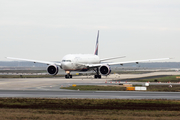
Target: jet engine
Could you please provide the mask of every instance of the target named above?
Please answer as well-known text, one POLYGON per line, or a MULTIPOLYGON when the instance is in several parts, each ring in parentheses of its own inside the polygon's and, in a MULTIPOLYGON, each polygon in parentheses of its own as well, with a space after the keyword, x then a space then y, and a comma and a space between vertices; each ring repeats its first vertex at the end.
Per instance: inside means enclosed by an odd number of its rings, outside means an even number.
POLYGON ((57 66, 55 65, 50 65, 49 67, 48 65, 47 72, 51 75, 56 75, 57 74, 59 70, 57 66))
POLYGON ((103 66, 100 66, 99 70, 101 74, 106 76, 110 74, 111 73, 111 69, 110 66, 106 65, 101 65, 103 66))

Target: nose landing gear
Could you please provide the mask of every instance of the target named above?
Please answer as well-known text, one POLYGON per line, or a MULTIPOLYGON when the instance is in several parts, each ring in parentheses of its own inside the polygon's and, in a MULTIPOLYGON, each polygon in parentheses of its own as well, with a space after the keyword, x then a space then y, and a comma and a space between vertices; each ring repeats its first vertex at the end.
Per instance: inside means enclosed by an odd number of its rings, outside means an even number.
POLYGON ((65 77, 66 79, 71 78, 72 78, 72 75, 70 75, 70 71, 65 71, 66 73, 65 77))
POLYGON ((70 78, 72 78, 72 75, 69 74, 65 75, 66 80, 67 79, 70 78))

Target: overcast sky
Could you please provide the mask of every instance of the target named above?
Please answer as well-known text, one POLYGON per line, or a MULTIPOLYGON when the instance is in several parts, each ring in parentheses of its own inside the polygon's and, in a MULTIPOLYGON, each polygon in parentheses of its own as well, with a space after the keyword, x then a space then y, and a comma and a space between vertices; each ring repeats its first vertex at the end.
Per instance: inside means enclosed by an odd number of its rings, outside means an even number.
POLYGON ((97 31, 100 30, 99 45, 99 54, 100 58, 103 58, 117 56, 128 56, 120 61, 133 60, 170 57, 174 58, 172 61, 180 62, 180 0, 0 0, 0 60, 4 61, 6 56, 48 61, 60 61, 65 54, 86 53, 94 54, 95 44, 97 35, 97 31))

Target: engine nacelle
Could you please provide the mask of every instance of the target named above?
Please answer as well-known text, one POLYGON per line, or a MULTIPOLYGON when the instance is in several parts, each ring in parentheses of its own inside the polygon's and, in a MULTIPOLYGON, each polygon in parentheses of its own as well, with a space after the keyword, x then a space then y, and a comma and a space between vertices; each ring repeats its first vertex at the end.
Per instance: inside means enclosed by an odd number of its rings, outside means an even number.
POLYGON ((111 73, 111 69, 110 66, 106 65, 102 65, 101 67, 100 65, 99 71, 101 74, 106 76, 110 74, 111 73))
POLYGON ((57 66, 55 65, 50 65, 49 67, 48 65, 47 72, 51 75, 56 75, 57 74, 59 70, 57 66))

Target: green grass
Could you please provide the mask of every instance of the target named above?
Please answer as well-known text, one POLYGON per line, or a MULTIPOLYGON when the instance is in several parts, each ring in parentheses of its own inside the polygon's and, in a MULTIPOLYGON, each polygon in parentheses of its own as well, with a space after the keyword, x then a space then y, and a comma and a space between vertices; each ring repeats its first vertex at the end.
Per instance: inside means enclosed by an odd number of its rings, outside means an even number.
POLYGON ((172 85, 172 87, 169 87, 169 85, 149 85, 151 86, 147 87, 147 91, 156 91, 169 92, 180 92, 180 85, 172 85))
MULTIPOLYGON (((75 87, 72 86, 68 87, 61 87, 61 89, 62 89, 78 90, 79 88, 79 90, 88 91, 126 91, 126 88, 118 85, 116 86, 104 86, 88 85, 79 85, 75 87)), ((158 91, 173 92, 180 92, 180 85, 172 85, 172 87, 169 87, 169 85, 151 85, 147 87, 147 91, 158 91)), ((141 85, 135 85, 132 87, 139 86, 143 86, 141 85)))
POLYGON ((0 108, 18 108, 25 109, 23 108, 35 109, 46 109, 63 110, 61 109, 69 110, 73 110, 75 109, 82 110, 86 109, 91 110, 101 109, 102 110, 110 110, 115 109, 120 110, 118 109, 127 110, 168 110, 179 111, 180 109, 180 101, 166 100, 130 100, 110 99, 48 99, 22 98, 0 98, 0 108))
POLYGON ((117 70, 119 71, 115 70, 113 70, 112 73, 125 74, 142 74, 156 72, 154 71, 132 71, 134 70, 130 71, 123 71, 125 70, 121 71, 117 70))
POLYGON ((163 82, 170 82, 168 81, 173 82, 179 82, 180 80, 180 78, 177 79, 176 77, 180 75, 173 75, 175 76, 170 76, 162 77, 158 78, 160 77, 156 78, 147 79, 135 80, 130 81, 133 82, 149 82, 147 81, 152 82, 158 81, 163 82))
POLYGON ((4 109, 0 108, 0 112, 1 120, 87 120, 85 119, 92 120, 179 120, 180 114, 179 116, 180 112, 178 111, 167 111, 163 110, 159 111, 152 111, 132 110, 93 110, 95 111, 89 110, 55 110, 35 109, 29 109, 27 108, 22 110, 22 109, 15 108, 17 109, 4 109))
POLYGON ((130 120, 151 120, 149 119, 158 120, 174 120, 179 119, 180 113, 180 101, 168 100, 131 100, 125 99, 127 100, 113 99, 39 99, 31 98, 33 99, 25 98, 0 98, 0 113, 1 119, 6 120, 23 120, 27 119, 44 120, 50 120, 48 119, 54 120, 59 119, 68 120, 90 119, 107 120, 111 119, 118 120, 125 120, 123 119, 130 120))
POLYGON ((95 91, 93 90, 97 91, 99 90, 100 91, 124 91, 127 89, 124 87, 120 87, 119 85, 115 86, 103 86, 89 85, 79 85, 75 87, 72 86, 68 87, 61 87, 61 89, 65 89, 76 90, 80 89, 78 90, 86 90, 93 91, 91 90, 95 91))

